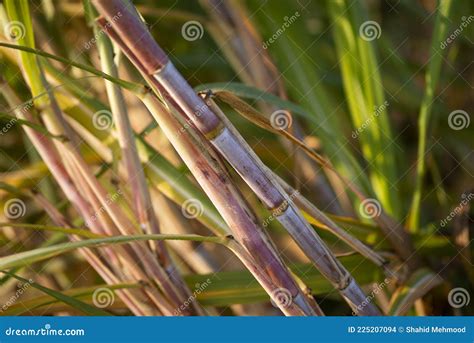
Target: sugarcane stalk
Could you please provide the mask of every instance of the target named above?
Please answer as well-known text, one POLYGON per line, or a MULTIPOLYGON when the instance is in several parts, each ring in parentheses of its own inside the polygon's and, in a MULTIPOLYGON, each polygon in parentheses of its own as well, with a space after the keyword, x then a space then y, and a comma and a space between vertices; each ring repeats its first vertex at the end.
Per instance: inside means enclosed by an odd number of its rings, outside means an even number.
POLYGON ((236 130, 229 124, 225 124, 194 91, 176 69, 164 52, 155 41, 139 18, 134 15, 131 3, 117 0, 112 1, 94 0, 93 2, 100 12, 107 19, 122 43, 121 47, 126 46, 126 53, 153 86, 156 91, 165 98, 170 105, 185 115, 200 132, 213 146, 233 167, 270 211, 277 213, 276 217, 292 236, 300 247, 327 279, 336 287, 355 313, 362 315, 376 315, 381 314, 374 304, 369 303, 365 306, 361 306, 366 297, 351 275, 337 260, 324 243, 305 220, 292 201, 277 182, 271 178, 263 164, 236 130), (121 20, 113 21, 114 15, 121 12, 121 20))
MULTIPOLYGON (((59 157, 56 148, 42 135, 27 127, 23 127, 26 133, 45 162, 54 177, 70 201, 84 218, 89 218, 99 211, 92 208, 78 191, 74 182, 66 170, 64 164, 59 157)), ((21 103, 9 86, 4 82, 2 82, 2 92, 13 109, 18 118, 34 122, 32 115, 29 112, 17 107, 17 104, 21 103)), ((135 262, 127 255, 126 250, 122 251, 117 247, 116 251, 128 267, 136 281, 143 280, 147 280, 147 276, 137 267, 135 262)), ((162 309, 167 309, 162 305, 166 302, 160 295, 151 288, 147 287, 146 292, 158 307, 162 309)), ((90 227, 93 232, 103 234, 105 233, 97 222, 92 222, 90 227)), ((111 249, 106 248, 113 261, 118 259, 114 257, 115 252, 111 249)))
MULTIPOLYGON (((248 16, 242 3, 234 1, 201 0, 201 3, 210 15, 215 24, 209 23, 206 27, 241 79, 246 83, 287 100, 287 94, 280 75, 267 50, 262 48, 263 42, 248 16)), ((312 189, 318 196, 314 199, 317 204, 324 205, 331 213, 340 214, 342 210, 324 177, 313 161, 293 144, 280 137, 280 141, 289 154, 294 155, 296 174, 302 173, 305 179, 305 185, 312 189)), ((303 132, 298 121, 294 117, 288 129, 299 139, 303 139, 303 132)), ((274 105, 263 103, 258 104, 264 113, 275 113, 282 110, 274 105)), ((295 182, 300 181, 295 177, 295 182)))
MULTIPOLYGON (((139 295, 139 290, 129 289, 121 289, 116 291, 120 298, 135 315, 140 316, 149 316, 158 315, 161 313, 156 309, 151 306, 143 299, 143 295, 139 295)), ((121 280, 115 275, 101 258, 91 249, 79 249, 90 265, 91 265, 107 284, 112 285, 121 283, 121 280)), ((64 216, 60 213, 56 207, 40 194, 35 193, 30 196, 45 210, 55 225, 63 227, 73 227, 64 216)), ((79 238, 73 235, 68 235, 72 241, 77 241, 79 238)))
MULTIPOLYGON (((319 236, 307 223, 304 219, 296 206, 290 207, 290 203, 295 196, 292 192, 289 196, 277 182, 277 187, 279 191, 284 192, 285 200, 277 208, 272 211, 306 254, 321 272, 339 291, 346 301, 357 314, 364 315, 378 315, 378 309, 373 305, 360 305, 365 301, 366 297, 349 272, 342 266, 319 236), (303 227, 302 230, 294 229, 303 227)), ((206 102, 209 107, 221 120, 226 128, 234 135, 241 146, 246 147, 252 155, 253 152, 244 139, 238 136, 238 132, 211 98, 207 98, 206 102)), ((264 164, 260 162, 262 170, 274 180, 278 181, 264 164)))
MULTIPOLYGON (((139 159, 124 97, 122 91, 119 86, 105 79, 106 89, 111 109, 118 134, 118 139, 123 156, 127 174, 127 179, 132 190, 132 196, 136 214, 141 227, 149 234, 155 234, 160 233, 159 223, 154 212, 144 173, 139 159)), ((191 296, 191 292, 178 272, 172 261, 164 241, 151 241, 151 246, 156 253, 161 264, 169 276, 169 279, 163 279, 167 284, 168 289, 175 287, 178 297, 176 301, 183 303, 191 296)), ((98 38, 97 41, 100 57, 102 71, 114 77, 118 77, 118 71, 113 59, 113 47, 107 36, 100 34, 98 25, 94 22, 92 9, 90 6, 88 10, 95 33, 98 38)), ((204 314, 204 311, 198 302, 192 302, 190 308, 196 311, 192 314, 204 314)))
MULTIPOLYGON (((280 306, 281 311, 288 315, 316 314, 308 304, 305 297, 299 289, 281 260, 266 239, 257 223, 256 219, 251 210, 246 204, 239 192, 232 183, 219 160, 210 147, 205 145, 205 140, 199 140, 196 133, 190 130, 183 132, 178 137, 183 125, 167 112, 170 111, 164 107, 155 96, 150 93, 143 94, 142 100, 159 124, 161 128, 203 189, 214 204, 235 235, 237 240, 243 244, 247 250, 263 267, 266 273, 277 287, 286 289, 292 295, 292 303, 287 306, 280 306)), ((273 293, 277 292, 278 288, 273 288, 273 293)), ((262 277, 256 274, 256 278, 262 277)))
MULTIPOLYGON (((197 138, 198 133, 191 130, 183 130, 186 124, 182 123, 173 131, 165 134, 178 151, 196 178, 240 241, 253 255, 258 256, 257 260, 265 265, 268 274, 276 284, 290 293, 295 302, 299 304, 303 310, 290 313, 288 308, 284 308, 283 312, 291 315, 312 314, 323 314, 312 297, 307 295, 299 289, 269 242, 267 237, 256 223, 256 219, 249 208, 241 209, 244 203, 239 194, 230 181, 222 182, 223 178, 228 179, 222 165, 218 163, 219 157, 212 153, 212 148, 206 145, 202 138, 197 138), (231 210, 232 206, 224 205, 228 203, 234 203, 238 206, 239 212, 243 212, 240 216, 236 216, 231 210), (182 144, 186 135, 195 136, 193 144, 182 144), (202 144, 203 155, 197 151, 190 151, 202 144), (210 171, 203 174, 202 165, 209 165, 210 171), (204 160, 196 165, 197 156, 203 156, 204 160), (226 194, 220 194, 225 188, 230 188, 226 194), (214 181, 210 182, 209 175, 214 175, 214 181), (222 184, 222 187, 216 187, 216 183, 222 184), (186 160, 182 155, 189 156, 186 160), (220 206, 217 204, 225 204, 220 206)), ((170 117, 168 111, 177 111, 175 107, 166 108, 153 96, 148 91, 142 95, 142 100, 148 108, 160 126, 169 125, 170 117), (163 123, 164 117, 167 121, 163 123)), ((111 38, 118 44, 132 62, 143 72, 144 68, 139 61, 103 19, 98 21, 111 38)), ((178 115, 179 118, 184 118, 178 115)))
POLYGON ((299 192, 277 175, 269 170, 274 176, 289 195, 293 195, 294 202, 300 209, 307 213, 327 227, 329 231, 335 235, 355 250, 378 266, 384 266, 387 262, 383 257, 356 238, 340 227, 323 212, 314 205, 305 197, 299 192))

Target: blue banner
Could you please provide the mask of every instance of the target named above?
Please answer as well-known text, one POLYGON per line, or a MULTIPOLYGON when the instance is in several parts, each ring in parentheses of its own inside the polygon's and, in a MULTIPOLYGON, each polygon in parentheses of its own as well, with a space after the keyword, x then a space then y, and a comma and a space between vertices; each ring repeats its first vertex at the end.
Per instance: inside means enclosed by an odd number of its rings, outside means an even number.
POLYGON ((406 342, 441 342, 474 343, 474 317, 330 317, 296 318, 274 317, 199 317, 193 318, 167 317, 0 317, 0 342, 116 342, 207 342, 292 342, 342 342, 346 343, 363 342, 406 342))

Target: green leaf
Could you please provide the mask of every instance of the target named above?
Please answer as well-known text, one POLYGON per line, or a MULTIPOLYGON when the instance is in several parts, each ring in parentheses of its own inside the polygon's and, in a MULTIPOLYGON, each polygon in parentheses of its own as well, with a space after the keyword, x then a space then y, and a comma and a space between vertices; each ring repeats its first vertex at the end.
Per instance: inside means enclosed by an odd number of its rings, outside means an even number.
POLYGON ((389 122, 387 108, 389 104, 384 98, 383 91, 381 87, 381 78, 371 37, 365 38, 362 32, 364 27, 372 27, 376 34, 381 32, 379 24, 375 22, 365 21, 366 14, 363 6, 357 2, 349 6, 345 0, 327 0, 328 8, 333 24, 333 30, 345 93, 354 127, 352 137, 359 139, 363 155, 368 162, 368 167, 373 192, 377 197, 386 211, 397 219, 401 217, 399 196, 394 186, 398 181, 395 151, 389 122))
POLYGON ((422 192, 424 176, 426 168, 425 155, 427 141, 428 127, 430 123, 432 106, 443 60, 443 52, 439 50, 439 45, 448 36, 449 22, 449 18, 453 5, 453 0, 443 0, 438 2, 438 7, 436 21, 432 37, 429 61, 425 77, 425 92, 422 101, 418 120, 419 128, 418 154, 417 165, 417 173, 415 187, 409 219, 408 226, 413 232, 419 231, 422 192))
POLYGON ((52 59, 71 66, 81 69, 108 80, 130 91, 139 93, 139 92, 143 91, 143 87, 141 85, 113 77, 98 70, 91 66, 86 65, 81 63, 75 62, 69 59, 50 54, 43 51, 32 48, 25 46, 17 45, 1 42, 0 41, 0 46, 4 47, 18 50, 52 59))
POLYGON ((94 316, 110 316, 110 313, 94 306, 88 304, 69 296, 63 294, 59 292, 43 286, 38 284, 30 279, 30 280, 25 279, 19 276, 8 272, 4 271, 2 272, 22 282, 26 285, 27 284, 56 299, 71 306, 72 307, 86 314, 94 316))
MULTIPOLYGON (((326 76, 319 75, 320 60, 313 57, 308 48, 323 42, 319 40, 314 40, 308 32, 305 15, 306 9, 302 9, 302 5, 296 2, 282 1, 276 7, 271 1, 264 4, 260 1, 248 1, 249 8, 256 13, 252 16, 264 31, 264 39, 270 37, 281 29, 281 24, 286 16, 294 15, 298 12, 302 19, 297 20, 281 35, 268 46, 268 51, 278 64, 281 75, 292 99, 310 112, 315 119, 309 123, 317 123, 309 126, 308 131, 321 139, 323 154, 330 156, 337 170, 348 178, 352 180, 361 188, 367 192, 371 190, 369 181, 356 158, 348 148, 347 139, 344 134, 346 126, 347 118, 330 93, 327 86, 326 76), (278 17, 282 20, 274 20, 278 17)), ((320 2, 312 2, 312 6, 317 7, 317 10, 322 10, 320 2)))
POLYGON ((29 265, 36 262, 40 261, 80 248, 88 248, 104 246, 114 244, 121 244, 130 243, 135 241, 158 240, 158 241, 167 240, 184 240, 202 242, 209 242, 221 244, 225 244, 225 239, 216 237, 209 237, 194 235, 151 234, 153 235, 141 235, 117 236, 70 242, 35 249, 18 253, 0 258, 0 269, 6 269, 29 265))
MULTIPOLYGON (((201 304, 212 306, 228 306, 234 304, 242 304, 269 301, 269 296, 250 273, 246 271, 236 271, 222 272, 203 275, 191 275, 185 276, 185 280, 191 289, 196 288, 202 289, 197 298, 201 304)), ((319 273, 313 265, 309 264, 294 264, 289 267, 311 290, 314 295, 323 295, 332 294, 331 296, 339 296, 334 293, 334 288, 329 281, 319 273)), ((340 258, 339 260, 350 270, 357 269, 358 273, 355 276, 359 284, 363 285, 383 280, 383 273, 378 268, 373 268, 371 263, 367 263, 366 259, 360 256, 355 255, 340 258)))
MULTIPOLYGON (((6 316, 17 316, 29 313, 34 310, 43 308, 48 305, 48 309, 54 309, 54 304, 60 304, 61 301, 49 295, 42 295, 34 298, 22 300, 21 304, 15 303, 1 313, 6 316)), ((103 288, 105 287, 112 290, 141 287, 139 284, 117 284, 113 285, 103 284, 101 285, 96 285, 92 287, 69 289, 62 291, 62 294, 72 298, 78 299, 84 301, 91 298, 94 292, 99 288, 103 288)))
POLYGON ((29 127, 39 132, 45 136, 48 137, 61 140, 64 140, 65 138, 64 136, 58 135, 53 134, 46 129, 42 126, 35 123, 33 123, 29 121, 17 118, 16 117, 3 112, 0 112, 0 119, 5 119, 9 121, 13 126, 13 124, 24 125, 29 127))
POLYGON ((19 223, 15 223, 8 222, 4 223, 0 223, 0 227, 10 227, 27 229, 36 230, 42 230, 47 231, 60 232, 65 234, 76 235, 87 238, 106 238, 106 236, 95 234, 88 230, 82 229, 70 228, 66 228, 57 226, 45 225, 35 224, 19 223))
MULTIPOLYGON (((21 27, 22 34, 18 38, 18 44, 34 49, 35 44, 32 21, 29 9, 29 5, 27 0, 6 0, 5 5, 9 18, 13 22, 18 23, 21 27)), ((43 84, 39 76, 40 74, 40 70, 35 55, 29 54, 24 52, 20 52, 21 65, 24 72, 25 78, 28 80, 33 96, 43 92, 43 84)), ((47 97, 35 99, 39 106, 47 103, 47 97)), ((0 44, 4 44, 16 46, 16 45, 5 43, 0 44)))

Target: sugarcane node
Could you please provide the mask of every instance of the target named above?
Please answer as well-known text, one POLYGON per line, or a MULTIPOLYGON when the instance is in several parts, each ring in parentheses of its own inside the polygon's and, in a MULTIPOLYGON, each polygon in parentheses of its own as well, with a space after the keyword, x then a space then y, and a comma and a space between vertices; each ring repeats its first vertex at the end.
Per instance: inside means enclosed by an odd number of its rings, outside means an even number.
POLYGON ((206 90, 199 91, 197 94, 205 101, 214 97, 216 97, 215 96, 214 92, 210 89, 206 89, 206 90))
POLYGON ((279 216, 283 215, 284 212, 288 209, 289 205, 289 201, 286 199, 285 199, 278 205, 271 209, 270 210, 272 214, 273 215, 278 217, 279 216))
POLYGON ((219 136, 225 128, 224 124, 220 121, 219 121, 215 128, 214 128, 209 131, 204 135, 206 139, 211 140, 212 140, 219 136))
POLYGON ((345 274, 345 275, 340 278, 338 288, 340 291, 344 291, 350 285, 353 280, 353 279, 350 274, 346 273, 345 274))

